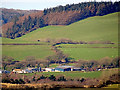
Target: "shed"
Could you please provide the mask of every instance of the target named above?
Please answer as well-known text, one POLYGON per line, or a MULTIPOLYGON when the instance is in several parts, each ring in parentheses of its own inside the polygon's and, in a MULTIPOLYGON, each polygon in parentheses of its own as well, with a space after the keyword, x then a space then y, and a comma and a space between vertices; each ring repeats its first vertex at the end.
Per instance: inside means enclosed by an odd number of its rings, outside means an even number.
POLYGON ((56 73, 57 72, 60 72, 71 71, 71 68, 59 67, 55 68, 56 73))
POLYGON ((79 68, 74 68, 70 71, 81 71, 83 69, 79 68))

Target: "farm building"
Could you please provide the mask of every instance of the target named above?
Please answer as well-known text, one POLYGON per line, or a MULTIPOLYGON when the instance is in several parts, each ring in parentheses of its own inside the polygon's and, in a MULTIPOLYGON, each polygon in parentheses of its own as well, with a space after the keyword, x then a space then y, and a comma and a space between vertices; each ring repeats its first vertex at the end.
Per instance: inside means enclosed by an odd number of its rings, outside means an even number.
POLYGON ((25 72, 28 73, 33 73, 32 70, 30 70, 26 69, 25 72))
POLYGON ((2 73, 2 70, 0 70, 0 73, 2 73))
POLYGON ((14 69, 13 72, 16 73, 24 73, 24 71, 20 69, 14 69))
POLYGON ((28 68, 27 70, 34 72, 40 72, 41 71, 41 67, 37 68, 28 68))
POLYGON ((73 68, 73 66, 59 66, 56 68, 55 69, 56 72, 60 72, 71 71, 71 68, 73 68))
POLYGON ((4 70, 2 70, 2 73, 10 73, 10 71, 4 70))
POLYGON ((53 68, 45 68, 45 71, 48 72, 54 72, 56 70, 53 68))
POLYGON ((79 68, 71 68, 71 71, 81 71, 83 69, 79 68))
POLYGON ((57 66, 59 67, 55 68, 55 71, 61 72, 70 71, 81 71, 83 69, 72 66, 69 66, 63 65, 65 66, 57 66))

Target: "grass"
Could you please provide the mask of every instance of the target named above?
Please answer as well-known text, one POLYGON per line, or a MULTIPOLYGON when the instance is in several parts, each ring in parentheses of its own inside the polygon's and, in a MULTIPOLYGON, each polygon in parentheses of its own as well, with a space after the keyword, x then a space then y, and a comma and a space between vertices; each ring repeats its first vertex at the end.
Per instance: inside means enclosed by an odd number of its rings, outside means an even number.
POLYGON ((68 55, 76 60, 82 59, 85 60, 98 60, 102 58, 107 57, 114 58, 118 56, 118 48, 108 48, 110 47, 114 47, 117 45, 94 45, 96 44, 92 45, 88 45, 90 44, 84 45, 79 45, 81 44, 77 45, 71 44, 70 46, 69 44, 67 45, 68 44, 62 45, 64 44, 60 45, 62 47, 58 49, 62 50, 65 54, 69 54, 68 55), (103 47, 109 47, 107 48, 101 48, 103 47), (94 48, 94 47, 98 47, 99 48, 94 48))
MULTIPOLYGON (((86 78, 90 77, 88 78, 99 78, 102 72, 101 71, 89 72, 84 72, 74 71, 72 72, 41 72, 37 73, 37 75, 41 75, 50 76, 50 75, 61 76, 61 75, 67 77, 68 78, 69 77, 73 79, 77 78, 81 78, 81 77, 86 78)), ((35 75, 33 73, 29 74, 31 73, 27 74, 24 75, 28 75, 32 75, 30 76, 35 75)))
POLYGON ((56 47, 62 46, 60 47, 65 48, 96 48, 94 47, 98 48, 96 47, 101 48, 107 47, 110 48, 114 47, 113 48, 115 47, 118 48, 118 44, 59 44, 61 45, 56 45, 56 47))
MULTIPOLYGON (((15 39, 3 38, 2 39, 2 43, 5 44, 44 44, 48 45, 48 43, 46 42, 40 42, 42 41, 38 42, 37 40, 33 42, 34 41, 27 41, 15 39)), ((1 36, 0 38, 1 40, 1 36)))
POLYGON ((117 46, 118 40, 118 13, 113 13, 103 16, 98 16, 92 17, 79 21, 67 26, 49 26, 41 28, 40 28, 21 37, 14 39, 2 38, 2 43, 8 44, 11 43, 18 43, 29 44, 31 43, 36 44, 34 43, 41 44, 45 44, 43 45, 37 46, 27 45, 29 46, 22 45, 20 46, 6 45, 2 47, 2 54, 5 55, 13 57, 16 60, 21 60, 25 59, 26 56, 35 56, 36 58, 40 58, 42 59, 49 55, 53 54, 54 53, 50 50, 50 46, 45 42, 38 42, 38 40, 44 41, 45 40, 49 38, 51 39, 55 39, 66 38, 76 41, 87 41, 85 42, 92 41, 110 41, 116 44, 112 45, 103 44, 87 45, 62 45, 61 44, 62 48, 60 48, 63 52, 69 55, 77 60, 80 59, 87 59, 85 60, 95 59, 97 60, 107 56, 110 57, 114 58, 114 57, 118 56, 118 48, 92 48, 95 47, 119 47, 117 46))
POLYGON ((81 41, 96 41, 94 40, 101 41, 110 41, 116 43, 118 43, 118 13, 111 13, 113 14, 109 14, 104 16, 98 16, 92 17, 79 21, 67 26, 49 26, 41 28, 38 29, 19 38, 14 39, 16 40, 3 39, 3 42, 7 42, 7 40, 11 42, 37 42, 37 40, 44 40, 48 38, 54 39, 67 38, 72 39, 70 40, 81 41))
POLYGON ((112 84, 110 85, 106 86, 108 87, 102 87, 105 88, 120 88, 120 84, 112 84))
POLYGON ((2 55, 5 55, 13 57, 15 60, 22 60, 26 58, 28 56, 34 56, 36 58, 43 59, 47 56, 52 55, 55 53, 51 50, 50 46, 46 45, 3 45, 2 48, 2 55))
POLYGON ((60 65, 58 64, 50 64, 49 68, 50 67, 55 68, 60 65))

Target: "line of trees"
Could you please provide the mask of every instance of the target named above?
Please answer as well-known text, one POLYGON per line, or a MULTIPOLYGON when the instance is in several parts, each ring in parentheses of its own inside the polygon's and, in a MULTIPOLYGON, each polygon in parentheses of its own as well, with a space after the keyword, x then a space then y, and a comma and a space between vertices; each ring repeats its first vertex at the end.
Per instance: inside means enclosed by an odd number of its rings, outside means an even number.
POLYGON ((61 5, 57 7, 46 9, 44 9, 44 15, 55 12, 70 11, 75 11, 75 10, 79 11, 83 11, 84 13, 83 14, 87 16, 88 15, 89 16, 100 15, 104 15, 110 13, 116 12, 119 11, 119 2, 114 2, 116 3, 110 2, 82 2, 84 3, 74 4, 70 4, 72 5, 67 4, 66 6, 61 6, 61 5))
POLYGON ((99 69, 110 68, 118 68, 120 63, 120 57, 116 58, 113 59, 108 57, 105 57, 101 59, 97 61, 98 60, 92 60, 88 61, 84 60, 79 60, 76 64, 76 66, 87 70, 88 71, 95 71, 98 67, 99 69))
POLYGON ((4 75, 2 79, 2 83, 6 83, 19 84, 25 84, 29 83, 33 84, 38 83, 42 84, 43 83, 48 83, 54 85, 52 84, 59 86, 57 85, 62 85, 64 87, 65 84, 68 87, 73 87, 75 84, 77 87, 80 86, 85 87, 82 85, 89 85, 89 87, 100 87, 98 88, 106 86, 110 84, 118 84, 120 83, 119 78, 120 78, 120 74, 117 72, 110 73, 112 72, 110 71, 106 71, 105 73, 101 73, 107 75, 107 78, 104 77, 106 76, 101 76, 98 78, 87 78, 77 77, 73 79, 74 78, 64 76, 62 75, 56 75, 58 76, 52 75, 48 76, 44 75, 37 75, 39 76, 35 75, 31 76, 32 75, 25 75, 23 80, 22 78, 22 75, 20 74, 13 74, 9 75, 5 74, 4 75), (13 77, 16 76, 16 78, 13 77))
MULTIPOLYGON (((38 12, 40 10, 18 10, 12 9, 0 8, 0 10, 2 17, 0 17, 0 22, 1 20, 2 24, 5 24, 11 22, 12 21, 13 23, 15 19, 19 20, 19 17, 21 17, 25 15, 28 15, 29 14, 38 12)), ((0 24, 0 26, 1 26, 1 25, 0 24)))
POLYGON ((34 58, 36 57, 30 56, 26 57, 26 60, 20 61, 15 61, 12 57, 4 56, 2 58, 2 67, 5 71, 6 69, 9 70, 9 68, 11 72, 11 66, 13 70, 14 68, 23 69, 27 67, 49 67, 50 64, 55 64, 53 63, 61 64, 74 63, 76 67, 79 67, 83 69, 86 69, 86 71, 96 71, 96 69, 112 68, 118 68, 120 63, 120 57, 113 58, 107 57, 105 57, 97 61, 98 60, 89 60, 91 61, 83 60, 75 61, 74 58, 72 58, 67 55, 62 53, 62 52, 55 48, 55 55, 48 56, 47 55, 46 60, 38 60, 34 58))

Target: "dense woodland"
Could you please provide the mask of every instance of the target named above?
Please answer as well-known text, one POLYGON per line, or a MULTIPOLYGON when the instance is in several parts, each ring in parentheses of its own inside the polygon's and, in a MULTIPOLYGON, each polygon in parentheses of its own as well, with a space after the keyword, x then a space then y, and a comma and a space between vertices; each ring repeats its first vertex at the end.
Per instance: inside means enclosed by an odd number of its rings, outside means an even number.
POLYGON ((19 17, 21 17, 25 15, 27 15, 33 13, 38 12, 38 10, 18 10, 12 9, 0 8, 0 10, 2 14, 1 13, 2 17, 0 17, 0 21, 2 21, 2 24, 5 24, 12 21, 13 23, 14 21, 15 20, 19 20, 19 17))
POLYGON ((65 6, 61 6, 61 5, 57 7, 54 8, 44 9, 44 15, 51 13, 57 12, 70 11, 78 11, 83 12, 84 16, 89 16, 100 15, 104 15, 110 13, 112 13, 120 10, 117 9, 119 9, 119 5, 118 7, 119 3, 118 2, 112 3, 114 2, 83 2, 85 3, 73 4, 70 5, 68 4, 65 6))
POLYGON ((3 37, 5 37, 13 39, 17 37, 20 37, 25 34, 42 27, 49 25, 68 25, 77 21, 93 16, 100 16, 105 15, 111 13, 120 11, 120 10, 119 6, 120 2, 89 2, 83 2, 85 3, 73 4, 70 5, 68 4, 65 6, 60 6, 52 8, 46 9, 44 9, 44 11, 42 13, 34 15, 35 16, 31 15, 32 14, 26 16, 22 21, 17 19, 20 19, 16 17, 14 18, 12 24, 11 22, 4 25, 3 26, 3 37))

